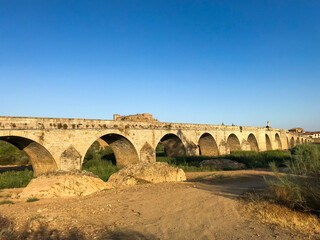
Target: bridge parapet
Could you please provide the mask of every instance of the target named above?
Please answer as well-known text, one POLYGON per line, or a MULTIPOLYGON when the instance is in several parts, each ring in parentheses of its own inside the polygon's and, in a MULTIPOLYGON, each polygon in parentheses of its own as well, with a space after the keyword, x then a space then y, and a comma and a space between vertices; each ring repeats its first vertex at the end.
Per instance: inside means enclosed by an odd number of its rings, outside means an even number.
POLYGON ((49 130, 56 129, 60 129, 64 130, 71 129, 139 129, 173 130, 202 130, 204 131, 209 130, 236 131, 254 131, 258 130, 277 131, 286 132, 286 129, 279 129, 260 127, 233 126, 223 125, 199 124, 184 123, 151 122, 143 122, 121 121, 110 120, 90 119, 64 118, 47 118, 25 117, 14 117, 0 116, 0 130, 41 130, 45 129, 49 130))

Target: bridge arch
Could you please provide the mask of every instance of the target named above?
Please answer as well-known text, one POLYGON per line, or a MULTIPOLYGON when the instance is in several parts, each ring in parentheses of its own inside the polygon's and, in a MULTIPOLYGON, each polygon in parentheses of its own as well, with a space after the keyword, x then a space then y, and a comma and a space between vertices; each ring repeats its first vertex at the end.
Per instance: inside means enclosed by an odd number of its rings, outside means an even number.
POLYGON ((132 142, 122 135, 114 133, 109 133, 99 137, 108 144, 112 150, 115 156, 117 166, 120 167, 126 166, 131 164, 138 163, 139 161, 139 157, 135 147, 132 143, 132 142))
POLYGON ((271 151, 272 149, 272 147, 270 139, 268 135, 269 134, 265 134, 266 145, 266 149, 267 151, 271 151))
POLYGON ((35 141, 28 138, 17 136, 2 136, 4 137, 0 137, 0 140, 5 141, 15 146, 19 149, 26 153, 29 158, 33 168, 34 174, 36 176, 37 176, 44 173, 57 171, 58 167, 53 157, 49 151, 43 146, 39 143, 35 141))
POLYGON ((200 155, 207 156, 218 156, 219 154, 219 152, 217 144, 214 138, 211 134, 207 133, 203 133, 199 139, 198 143, 200 151, 200 155))
POLYGON ((259 152, 259 149, 257 140, 254 134, 250 133, 248 136, 247 141, 249 142, 250 146, 250 150, 252 151, 259 152))
POLYGON ((167 133, 169 134, 165 134, 160 140, 158 144, 162 144, 164 148, 164 152, 166 156, 185 156, 186 154, 186 148, 182 141, 177 135, 172 133, 167 133))
POLYGON ((232 133, 232 134, 229 135, 227 139, 227 144, 229 145, 230 149, 230 151, 241 151, 241 147, 240 142, 237 136, 236 135, 232 133))
POLYGON ((276 147, 277 149, 282 150, 282 145, 280 137, 278 133, 275 134, 275 139, 276 147))
POLYGON ((290 142, 290 148, 293 148, 295 145, 294 137, 291 137, 290 142))

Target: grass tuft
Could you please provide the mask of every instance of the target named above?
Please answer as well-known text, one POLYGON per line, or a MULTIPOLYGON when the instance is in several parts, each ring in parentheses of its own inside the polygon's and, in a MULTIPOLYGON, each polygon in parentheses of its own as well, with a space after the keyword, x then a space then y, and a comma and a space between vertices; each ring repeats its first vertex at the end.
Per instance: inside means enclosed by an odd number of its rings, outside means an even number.
POLYGON ((0 201, 0 205, 9 204, 13 204, 15 203, 9 200, 2 200, 4 201, 0 201))
POLYGON ((40 200, 40 199, 33 197, 29 198, 25 201, 28 202, 35 202, 40 200))

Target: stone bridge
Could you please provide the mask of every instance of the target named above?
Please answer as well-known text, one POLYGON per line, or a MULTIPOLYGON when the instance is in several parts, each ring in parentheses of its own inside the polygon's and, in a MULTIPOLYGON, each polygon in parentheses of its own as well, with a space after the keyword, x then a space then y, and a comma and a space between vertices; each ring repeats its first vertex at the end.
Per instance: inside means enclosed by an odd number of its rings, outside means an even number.
POLYGON ((287 132, 287 130, 262 127, 229 126, 219 125, 187 124, 155 122, 151 123, 147 122, 118 121, 110 120, 72 119, 54 118, 12 117, 0 117, 0 140, 9 142, 25 152, 29 157, 33 166, 35 175, 58 170, 66 170, 81 169, 84 156, 95 140, 104 141, 113 149, 118 167, 134 163, 156 161, 155 149, 160 141, 163 145, 167 156, 182 155, 190 156, 195 155, 214 156, 228 154, 232 151, 238 150, 267 151, 265 150, 288 149, 298 144, 312 141, 299 135, 287 132))

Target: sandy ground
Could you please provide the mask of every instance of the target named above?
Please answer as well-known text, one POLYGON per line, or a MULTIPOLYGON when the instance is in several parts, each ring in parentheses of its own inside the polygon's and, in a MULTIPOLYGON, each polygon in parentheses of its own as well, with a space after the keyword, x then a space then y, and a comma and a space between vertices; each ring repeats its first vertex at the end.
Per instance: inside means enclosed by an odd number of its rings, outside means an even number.
MULTIPOLYGON (((14 232, 22 231, 36 237, 32 239, 43 239, 49 235, 53 240, 55 235, 63 239, 193 239, 305 239, 300 235, 275 226, 262 224, 255 218, 244 213, 245 206, 238 200, 239 196, 245 192, 253 189, 266 187, 262 176, 271 174, 269 172, 249 170, 243 171, 187 173, 188 182, 178 183, 145 184, 125 188, 108 190, 85 197, 46 199, 30 203, 14 200, 15 204, 9 205, 0 205, 0 215, 10 219, 14 225, 14 232)), ((0 191, 0 198, 4 199, 11 192, 20 192, 20 189, 0 191)))

